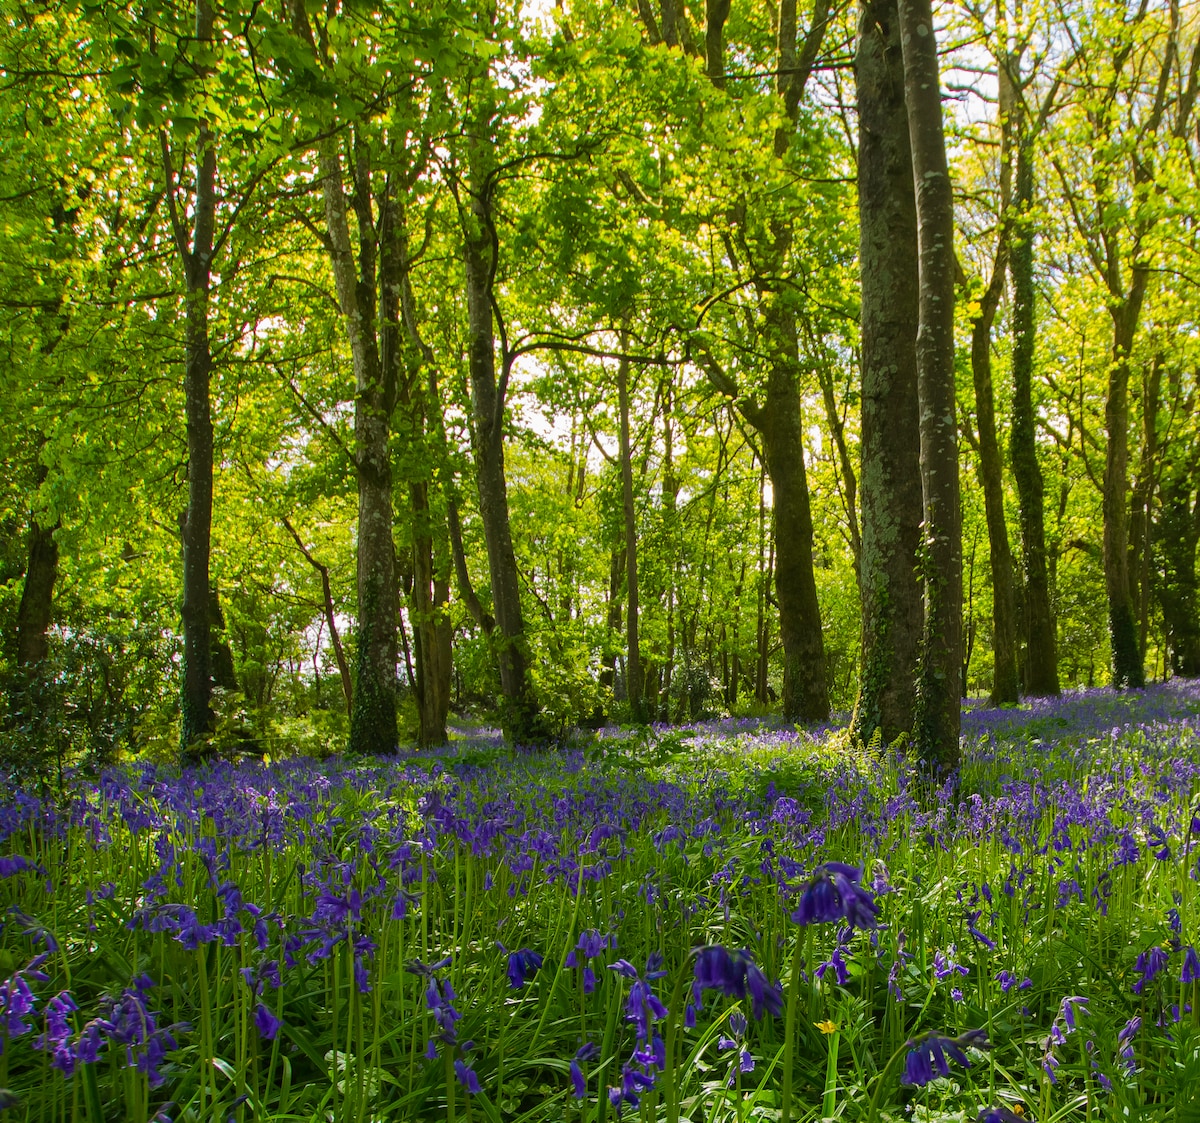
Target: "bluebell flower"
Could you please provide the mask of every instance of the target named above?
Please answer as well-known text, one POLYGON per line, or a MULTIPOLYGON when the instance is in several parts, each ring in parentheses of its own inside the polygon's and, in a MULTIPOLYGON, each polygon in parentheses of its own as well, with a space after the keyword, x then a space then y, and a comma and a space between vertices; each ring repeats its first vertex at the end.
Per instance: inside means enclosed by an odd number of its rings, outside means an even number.
POLYGON ((841 946, 836 946, 833 951, 829 960, 819 965, 816 969, 815 974, 818 979, 823 979, 829 970, 833 970, 836 982, 844 987, 851 979, 843 956, 841 946))
POLYGON ((1133 984, 1132 991, 1136 994, 1141 994, 1146 986, 1159 974, 1166 968, 1169 958, 1166 948, 1156 945, 1139 955, 1135 964, 1135 970, 1141 973, 1141 978, 1133 984))
POLYGON ((1029 1123, 1029 1116, 1022 1114, 1018 1114, 1006 1106, 1000 1105, 992 1105, 981 1110, 975 1123, 1029 1123))
POLYGON ((583 990, 585 994, 593 994, 596 984, 596 977, 589 961, 602 955, 605 950, 615 946, 615 938, 604 935, 594 928, 581 933, 576 947, 569 952, 564 962, 564 966, 570 968, 583 968, 583 990))
POLYGON ((801 894, 798 906, 789 916, 795 923, 803 925, 844 920, 854 927, 869 929, 878 927, 878 908, 870 892, 861 886, 862 869, 838 862, 827 862, 817 867, 801 894))
POLYGON ((282 1025, 281 1021, 264 1003, 258 1002, 254 1014, 254 1022, 261 1037, 267 1040, 275 1040, 282 1025))
POLYGON ((1075 1015, 1077 1006, 1080 1013, 1086 1014, 1089 1012, 1087 1008, 1088 998, 1080 996, 1072 996, 1063 998, 1060 1007, 1060 1015, 1068 1031, 1072 1031, 1076 1029, 1075 1015))
POLYGON ((573 1088, 573 1097, 581 1099, 586 1096, 586 1082, 581 1065, 599 1058, 600 1050, 594 1042, 586 1042, 576 1053, 570 1064, 570 1076, 573 1088))
POLYGON ((981 909, 968 914, 968 931, 970 935, 985 946, 989 950, 995 950, 997 944, 981 931, 977 928, 977 923, 982 913, 981 909))
POLYGON ((481 1093, 481 1087, 476 1072, 461 1059, 456 1059, 453 1064, 458 1081, 464 1086, 469 1094, 475 1095, 481 1093))
POLYGON ((985 1029, 968 1030, 957 1037, 948 1037, 936 1031, 929 1031, 907 1042, 908 1049, 902 1081, 906 1085, 924 1086, 936 1077, 950 1075, 950 1060, 969 1068, 970 1062, 965 1051, 969 1048, 985 1049, 990 1048, 985 1029))
POLYGON ((537 973, 543 963, 543 956, 537 952, 527 948, 523 948, 508 955, 507 966, 507 972, 510 988, 515 989, 523 987, 531 976, 537 973))
POLYGON ((709 945, 698 952, 694 969, 692 1019, 701 1002, 703 990, 713 989, 730 998, 751 999, 753 1016, 759 1021, 767 1013, 777 1016, 782 1012, 783 1004, 782 986, 778 981, 772 984, 754 961, 748 949, 731 950, 721 945, 709 945))
POLYGON ((1190 945, 1186 948, 1181 974, 1181 983, 1186 983, 1200 981, 1200 960, 1194 947, 1190 945))

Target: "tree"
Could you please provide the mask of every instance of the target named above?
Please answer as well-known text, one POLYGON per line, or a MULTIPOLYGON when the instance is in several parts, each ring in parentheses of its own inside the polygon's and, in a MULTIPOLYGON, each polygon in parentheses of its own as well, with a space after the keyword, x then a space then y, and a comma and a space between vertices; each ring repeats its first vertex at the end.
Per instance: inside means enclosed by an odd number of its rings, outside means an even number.
POLYGON ((1084 164, 1071 167, 1058 155, 1053 162, 1075 230, 1094 275, 1103 287, 1113 330, 1104 397, 1105 458, 1102 485, 1104 578, 1108 608, 1113 684, 1118 688, 1140 688, 1145 682, 1144 656, 1139 640, 1129 556, 1129 478, 1130 380, 1138 331, 1154 271, 1154 231, 1161 216, 1159 175, 1179 157, 1181 144, 1189 132, 1200 78, 1200 41, 1195 43, 1185 68, 1180 40, 1183 29, 1178 2, 1172 2, 1165 13, 1150 13, 1146 5, 1129 15, 1124 8, 1100 8, 1095 25, 1102 42, 1089 41, 1078 52, 1073 82, 1079 92, 1073 122, 1089 136, 1084 164))
POLYGON ((866 744, 877 733, 886 744, 912 731, 916 704, 914 671, 919 657, 923 611, 917 564, 922 508, 916 343, 918 316, 917 225, 912 156, 905 102, 905 75, 898 11, 894 0, 867 0, 862 7, 856 58, 859 128, 858 169, 862 311, 861 354, 862 648, 859 688, 852 724, 853 734, 866 744))
MULTIPOLYGON (((1015 182, 1012 243, 1009 267, 1013 290, 1011 367, 1013 392, 1010 456, 1019 502, 1025 633, 1024 684, 1025 692, 1039 697, 1059 694, 1056 623, 1049 587, 1044 516, 1044 482, 1038 458, 1035 416, 1032 395, 1036 334, 1034 262, 1034 201, 1035 197, 1034 142, 1039 129, 1025 105, 1027 82, 1021 78, 1021 51, 1006 54, 1001 87, 1012 94, 1007 125, 1015 147, 1015 182)), ((1039 117, 1043 122, 1052 103, 1052 95, 1044 101, 1039 117)))
POLYGON ((919 254, 919 314, 916 347, 923 510, 924 619, 914 737, 917 754, 938 772, 947 773, 958 765, 961 690, 962 556, 954 366, 954 287, 955 275, 953 199, 945 148, 937 50, 929 0, 899 0, 898 7, 904 67, 904 91, 913 163, 919 254))

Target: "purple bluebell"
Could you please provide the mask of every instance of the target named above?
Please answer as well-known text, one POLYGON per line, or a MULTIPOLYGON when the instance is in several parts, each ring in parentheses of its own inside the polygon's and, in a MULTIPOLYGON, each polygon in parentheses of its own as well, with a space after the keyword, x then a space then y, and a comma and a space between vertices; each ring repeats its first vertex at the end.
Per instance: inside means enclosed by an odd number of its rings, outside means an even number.
POLYGON ((582 984, 584 994, 593 994, 596 984, 596 975, 590 964, 590 960, 600 957, 606 949, 615 946, 615 939, 611 936, 605 936, 595 929, 589 929, 581 933, 576 947, 569 952, 564 962, 566 968, 583 968, 582 984))
POLYGON ((572 1083, 574 1097, 581 1099, 586 1096, 586 1081, 581 1065, 594 1060, 600 1056, 600 1049, 594 1042, 586 1042, 576 1053, 570 1064, 570 1076, 572 1083))
POLYGON ((1139 955, 1135 964, 1135 970, 1139 972, 1141 976, 1132 986, 1133 993, 1141 994, 1146 986, 1166 968, 1169 958, 1167 950, 1156 944, 1139 955))
POLYGON ((789 917, 796 923, 803 925, 832 922, 843 920, 855 927, 869 929, 878 927, 878 908, 870 892, 861 886, 862 869, 839 862, 827 862, 817 867, 812 876, 801 892, 799 904, 789 917))
POLYGON ((1080 996, 1070 996, 1064 998, 1060 1005, 1060 1016, 1068 1032, 1076 1030, 1076 1009, 1080 1013, 1085 1014, 1089 1012, 1087 1008, 1088 998, 1080 996))
POLYGON ((1181 972, 1181 983, 1186 983, 1200 981, 1200 957, 1193 946, 1189 945, 1185 951, 1184 960, 1181 972))
POLYGON ((454 1068, 457 1079, 466 1089, 469 1094, 476 1095, 482 1091, 476 1072, 461 1059, 455 1059, 454 1068))
POLYGON ((841 945, 835 947, 829 960, 822 963, 815 969, 815 977, 823 980, 827 973, 832 970, 837 984, 844 986, 851 980, 842 952, 841 945))
POLYGON ((523 948, 509 954, 507 961, 507 975, 510 988, 515 989, 523 987, 532 976, 536 974, 543 964, 543 958, 541 954, 528 948, 523 948))
POLYGON ((1018 1114, 1008 1107, 1001 1105, 992 1105, 981 1110, 975 1123, 1029 1123, 1029 1117, 1024 1114, 1018 1114))
POLYGON ((949 1075, 951 1061, 970 1068, 970 1062, 965 1050, 971 1047, 984 1050, 990 1048, 985 1029, 968 1030, 957 1037, 949 1037, 936 1031, 929 1031, 907 1042, 908 1049, 902 1081, 905 1085, 924 1086, 936 1077, 949 1075))
POLYGON ((661 968, 662 956, 658 953, 651 953, 645 973, 641 974, 627 960, 621 959, 609 965, 609 969, 632 982, 626 1005, 626 1020, 635 1024, 639 1041, 649 1041, 650 1027, 654 1021, 666 1018, 669 1012, 650 987, 650 982, 666 974, 661 968))
POLYGON ((703 990, 713 989, 728 997, 742 999, 751 998, 753 1016, 759 1021, 767 1012, 776 1017, 782 1012, 783 1004, 782 986, 778 981, 772 984, 754 961, 748 949, 731 950, 721 945, 711 945, 701 949, 697 955, 694 971, 693 988, 693 1004, 697 1009, 701 1003, 703 990))
POLYGON ((275 1040, 282 1025, 281 1021, 264 1003, 258 1002, 254 1014, 255 1025, 261 1037, 267 1040, 275 1040))
POLYGON ((74 1072, 78 1058, 70 1042, 72 1031, 69 1019, 71 1014, 79 1009, 69 992, 63 991, 47 1002, 45 1012, 45 1031, 34 1042, 34 1047, 49 1052, 52 1058, 51 1065, 68 1077, 74 1072))

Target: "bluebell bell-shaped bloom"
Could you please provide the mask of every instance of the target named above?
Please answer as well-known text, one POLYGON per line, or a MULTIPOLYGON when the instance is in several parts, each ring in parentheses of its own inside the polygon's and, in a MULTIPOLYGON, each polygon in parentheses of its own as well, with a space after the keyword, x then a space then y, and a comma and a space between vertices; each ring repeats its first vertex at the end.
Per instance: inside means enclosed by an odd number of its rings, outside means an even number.
POLYGON ((457 1079, 466 1089, 469 1094, 475 1095, 481 1093, 481 1087, 476 1072, 461 1059, 455 1059, 454 1068, 457 1079))
POLYGON ((1063 999, 1060 1006, 1060 1015, 1068 1031, 1076 1030, 1076 1011, 1085 1014, 1089 1012, 1087 1008, 1088 998, 1080 996, 1070 996, 1063 999))
POLYGON ((62 991, 45 1005, 45 1031, 34 1042, 34 1047, 51 1053, 51 1065, 68 1077, 75 1071, 77 1055, 70 1041, 72 1030, 69 1019, 70 1014, 79 1009, 68 991, 62 991))
POLYGON ((815 974, 818 979, 823 979, 831 969, 834 973, 835 981, 840 985, 845 986, 851 979, 840 946, 836 946, 832 952, 830 960, 822 963, 816 968, 815 974))
POLYGON ((632 982, 626 1004, 626 1019, 635 1025, 639 1042, 650 1040, 650 1028, 654 1021, 666 1018, 669 1012, 650 987, 650 982, 664 976, 666 972, 661 969, 663 960, 660 953, 651 953, 644 974, 639 972, 629 961, 621 959, 609 965, 609 969, 632 982))
POLYGON ((1018 989, 1029 989, 1032 985, 1032 980, 1026 976, 1018 982, 1017 976, 1007 970, 1000 970, 996 976, 996 980, 1000 987, 1002 992, 1006 994, 1015 987, 1018 989))
POLYGON ((267 1040, 275 1040, 282 1025, 281 1021, 264 1003, 258 1002, 254 1014, 255 1025, 261 1037, 267 1040))
POLYGON ((803 925, 844 920, 854 927, 869 929, 878 927, 878 908, 870 892, 861 885, 862 869, 838 862, 828 862, 817 867, 801 894, 798 906, 790 915, 794 922, 803 925))
POLYGON ((584 994, 593 994, 596 984, 596 975, 590 964, 590 960, 597 958, 607 949, 615 946, 615 938, 610 935, 606 936, 595 929, 589 929, 581 933, 576 947, 569 952, 564 962, 566 968, 583 968, 582 982, 584 994))
POLYGON ((40 871, 40 867, 22 855, 5 855, 0 857, 0 878, 7 878, 28 870, 40 871))
POLYGON ((1200 981, 1200 957, 1193 946, 1189 945, 1186 949, 1181 974, 1181 983, 1186 983, 1200 981))
POLYGON ((990 1048, 985 1029, 975 1029, 952 1038, 935 1031, 930 1031, 909 1041, 902 1083, 915 1086, 924 1086, 936 1077, 949 1075, 951 1060, 965 1067, 970 1067, 970 1062, 965 1050, 970 1047, 985 1049, 990 1048))
POLYGON ((537 952, 527 948, 523 948, 508 955, 507 966, 507 972, 510 988, 517 989, 523 987, 531 977, 537 973, 543 963, 543 956, 537 952))
POLYGON ((1008 1107, 1001 1105, 992 1105, 981 1110, 975 1123, 1029 1123, 1029 1116, 1022 1114, 1018 1114, 1008 1107))
POLYGON ((570 1076, 572 1083, 574 1097, 581 1099, 586 1096, 586 1082, 582 1068, 582 1064, 592 1061, 598 1058, 600 1054, 600 1048, 593 1042, 586 1042, 576 1053, 570 1064, 570 1076))
POLYGON ((751 998, 753 1016, 759 1020, 767 1013, 777 1015, 782 1012, 783 998, 781 983, 771 983, 746 949, 732 951, 721 945, 709 945, 698 952, 694 969, 692 1015, 694 1021, 695 1009, 701 1005, 703 990, 713 989, 728 997, 742 999, 751 998))
POLYGON ((989 950, 995 950, 997 944, 993 940, 977 928, 977 923, 982 913, 982 910, 977 910, 968 914, 968 931, 970 935, 989 950))
POLYGON ((1136 994, 1141 994, 1146 986, 1166 968, 1169 960, 1169 955, 1165 948, 1156 945, 1139 955, 1135 964, 1135 970, 1141 974, 1141 978, 1133 984, 1132 991, 1136 994))

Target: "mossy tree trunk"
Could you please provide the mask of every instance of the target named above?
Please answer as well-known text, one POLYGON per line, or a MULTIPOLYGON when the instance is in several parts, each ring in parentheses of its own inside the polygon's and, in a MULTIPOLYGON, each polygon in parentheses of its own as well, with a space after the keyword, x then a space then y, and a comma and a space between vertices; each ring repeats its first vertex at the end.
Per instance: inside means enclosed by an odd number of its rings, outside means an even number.
POLYGON ((955 392, 953 200, 945 148, 937 50, 930 0, 898 0, 905 81, 905 97, 914 176, 919 254, 919 322, 916 345, 919 402, 920 460, 924 520, 923 529, 924 618, 914 739, 917 755, 936 772, 943 774, 958 766, 960 752, 962 641, 962 542, 955 392))
POLYGON ((862 609, 860 684, 852 722, 853 736, 867 743, 877 734, 885 744, 912 731, 916 700, 915 674, 922 630, 922 595, 917 565, 922 507, 916 353, 918 306, 917 230, 911 153, 904 96, 904 71, 896 0, 865 0, 861 11, 856 57, 859 128, 858 179, 862 312, 860 488, 862 508, 861 587, 862 609))

